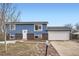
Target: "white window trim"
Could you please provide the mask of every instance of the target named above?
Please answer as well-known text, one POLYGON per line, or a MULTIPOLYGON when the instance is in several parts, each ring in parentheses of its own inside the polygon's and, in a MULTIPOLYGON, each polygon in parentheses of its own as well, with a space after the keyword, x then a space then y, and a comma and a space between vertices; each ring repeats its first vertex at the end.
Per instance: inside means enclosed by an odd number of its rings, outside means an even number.
POLYGON ((42 31, 43 27, 42 24, 34 24, 34 31, 42 31), (39 30, 35 30, 35 25, 41 26, 41 29, 39 30))
POLYGON ((15 30, 16 29, 16 25, 14 23, 13 25, 9 25, 10 30, 15 30), (11 28, 11 26, 14 26, 14 29, 11 28))
POLYGON ((15 39, 15 35, 10 34, 10 37, 9 38, 11 39, 15 39), (14 37, 12 38, 11 37, 12 35, 14 37))

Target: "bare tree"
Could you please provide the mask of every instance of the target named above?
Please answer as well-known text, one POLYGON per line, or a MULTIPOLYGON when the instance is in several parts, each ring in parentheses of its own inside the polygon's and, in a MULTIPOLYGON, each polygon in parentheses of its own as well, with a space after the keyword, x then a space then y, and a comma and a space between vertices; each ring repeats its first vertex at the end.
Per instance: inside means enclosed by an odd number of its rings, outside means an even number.
POLYGON ((79 23, 76 23, 75 28, 76 26, 76 30, 79 30, 79 23))
POLYGON ((72 24, 67 24, 63 27, 67 27, 71 29, 73 28, 72 24))
POLYGON ((5 51, 7 51, 6 36, 6 31, 7 33, 6 26, 7 21, 8 22, 12 23, 9 25, 11 25, 15 22, 17 22, 20 15, 20 12, 17 11, 15 6, 13 5, 15 4, 5 3, 1 3, 0 6, 0 28, 1 32, 5 34, 4 37, 5 35, 5 51))

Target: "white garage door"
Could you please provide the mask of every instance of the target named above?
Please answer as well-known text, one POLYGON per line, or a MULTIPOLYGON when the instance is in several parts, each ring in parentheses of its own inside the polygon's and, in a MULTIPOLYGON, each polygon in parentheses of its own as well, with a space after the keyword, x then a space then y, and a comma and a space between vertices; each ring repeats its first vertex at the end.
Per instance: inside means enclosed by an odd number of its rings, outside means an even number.
POLYGON ((68 31, 48 31, 48 39, 51 40, 69 40, 70 36, 70 32, 68 31))

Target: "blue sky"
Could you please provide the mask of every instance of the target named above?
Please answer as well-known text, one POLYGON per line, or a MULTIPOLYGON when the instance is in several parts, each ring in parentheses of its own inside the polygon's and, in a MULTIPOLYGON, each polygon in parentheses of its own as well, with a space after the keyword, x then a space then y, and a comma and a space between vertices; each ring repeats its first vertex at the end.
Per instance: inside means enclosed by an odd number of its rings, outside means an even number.
POLYGON ((55 26, 62 26, 66 24, 73 24, 73 25, 77 23, 79 23, 79 4, 57 4, 53 3, 49 4, 51 3, 47 4, 40 4, 36 3, 38 4, 31 3, 33 4, 29 3, 31 4, 25 3, 26 4, 22 3, 24 4, 16 4, 17 8, 17 9, 21 11, 21 21, 47 21, 50 23, 47 25, 52 26, 50 25, 55 26))

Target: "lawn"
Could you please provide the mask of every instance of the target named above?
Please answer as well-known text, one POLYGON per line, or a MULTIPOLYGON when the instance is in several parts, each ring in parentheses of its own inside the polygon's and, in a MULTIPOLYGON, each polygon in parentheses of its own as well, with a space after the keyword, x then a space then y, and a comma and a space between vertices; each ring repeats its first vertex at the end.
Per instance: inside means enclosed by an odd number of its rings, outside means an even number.
MULTIPOLYGON (((6 54, 4 48, 4 44, 0 44, 0 55, 6 56, 4 55, 11 56, 44 56, 45 54, 45 46, 46 48, 45 43, 28 43, 27 41, 25 42, 17 42, 14 44, 9 44, 7 45, 8 49, 6 54)), ((49 45, 48 50, 48 54, 46 55, 50 55, 55 56, 59 55, 52 45, 49 45)))

